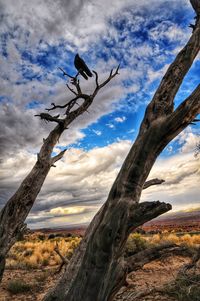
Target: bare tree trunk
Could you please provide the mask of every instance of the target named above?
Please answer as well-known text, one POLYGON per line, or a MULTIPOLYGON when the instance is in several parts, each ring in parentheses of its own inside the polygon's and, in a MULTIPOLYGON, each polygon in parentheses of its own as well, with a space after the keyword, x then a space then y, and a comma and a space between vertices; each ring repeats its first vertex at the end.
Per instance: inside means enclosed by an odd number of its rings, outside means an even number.
POLYGON ((36 198, 41 189, 46 177, 52 166, 63 157, 65 150, 60 152, 57 156, 52 157, 53 148, 57 143, 61 135, 76 118, 87 110, 92 103, 99 90, 105 86, 109 82, 118 74, 119 66, 115 72, 111 71, 107 79, 101 84, 98 83, 98 75, 95 71, 96 80, 96 87, 91 95, 83 94, 77 78, 73 78, 72 82, 78 92, 76 92, 68 86, 71 92, 76 95, 75 97, 66 104, 61 106, 59 105, 52 104, 52 108, 46 110, 50 111, 59 108, 66 108, 66 117, 63 119, 59 119, 59 116, 52 116, 47 113, 43 113, 36 115, 49 122, 55 122, 59 124, 52 130, 47 138, 42 142, 44 142, 37 157, 37 161, 30 173, 29 173, 13 196, 9 200, 0 212, 0 282, 3 275, 5 264, 5 259, 9 250, 15 242, 18 234, 21 230, 23 228, 24 222, 33 205, 36 198), (80 103, 78 109, 72 110, 79 99, 83 99, 81 106, 80 103))
POLYGON ((73 256, 64 274, 56 286, 44 299, 46 301, 105 301, 112 300, 115 293, 119 290, 125 279, 127 271, 123 256, 124 246, 127 240, 129 234, 134 228, 155 217, 169 210, 171 207, 167 204, 156 202, 138 204, 145 182, 156 159, 168 143, 192 122, 200 111, 200 84, 195 90, 174 112, 174 98, 184 78, 187 73, 200 49, 200 21, 198 16, 194 31, 190 39, 186 45, 180 52, 174 61, 168 69, 159 87, 147 108, 140 129, 138 136, 127 157, 112 187, 106 202, 94 218, 86 234, 86 236, 73 256))
POLYGON ((58 125, 50 134, 44 143, 38 156, 37 162, 31 171, 28 175, 24 180, 16 192, 9 200, 5 206, 0 213, 0 256, 2 263, 2 267, 0 270, 0 278, 1 280, 4 270, 3 265, 7 253, 11 247, 15 242, 18 234, 23 226, 25 220, 39 192, 50 169, 52 164, 52 159, 50 155, 55 145, 64 129, 58 125))

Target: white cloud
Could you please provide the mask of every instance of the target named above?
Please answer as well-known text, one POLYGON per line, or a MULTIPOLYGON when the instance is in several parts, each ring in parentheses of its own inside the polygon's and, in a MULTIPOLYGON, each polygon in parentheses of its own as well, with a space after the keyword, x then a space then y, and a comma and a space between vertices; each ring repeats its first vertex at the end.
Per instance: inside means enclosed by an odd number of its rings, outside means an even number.
POLYGON ((200 139, 200 136, 192 132, 192 131, 191 127, 188 127, 188 128, 179 134, 176 139, 177 141, 181 146, 180 151, 183 153, 188 153, 192 152, 194 153, 196 147, 200 139))
POLYGON ((102 134, 102 132, 97 130, 93 130, 93 131, 97 136, 101 136, 102 134))
MULTIPOLYGON (((19 0, 16 5, 14 0, 0 1, 0 8, 2 15, 0 30, 2 37, 2 48, 0 52, 0 85, 1 93, 5 98, 1 104, 0 117, 1 121, 0 144, 0 149, 2 157, 1 168, 1 205, 12 194, 35 161, 35 155, 42 142, 52 128, 52 124, 46 124, 37 118, 33 118, 34 114, 44 110, 50 103, 63 104, 73 97, 66 89, 65 84, 57 70, 58 65, 71 70, 73 63, 72 53, 79 52, 87 57, 91 67, 99 72, 100 83, 109 73, 111 68, 116 67, 121 62, 120 74, 100 92, 89 109, 89 113, 83 114, 72 123, 60 140, 55 152, 59 151, 60 146, 64 147, 70 144, 81 141, 86 136, 81 130, 98 121, 102 116, 117 110, 123 111, 123 116, 116 117, 113 121, 106 124, 107 130, 115 128, 115 123, 121 123, 125 121, 127 112, 135 113, 144 101, 143 95, 147 94, 151 98, 152 90, 148 87, 156 80, 161 78, 168 66, 168 56, 176 54, 179 47, 176 42, 183 44, 189 35, 189 30, 183 33, 181 25, 176 21, 168 21, 169 14, 181 8, 185 11, 191 8, 187 0, 178 1, 152 0, 124 0, 98 1, 91 0, 45 1, 35 0, 30 2, 19 0), (164 49, 158 40, 166 40, 174 45, 169 51, 164 49), (36 108, 31 108, 30 103, 35 101, 40 105, 36 108), (142 32, 150 23, 154 20, 153 24, 149 30, 142 32), (143 40, 143 34, 147 36, 147 40, 143 40), (168 8, 170 3, 170 12, 168 8)), ((119 136, 119 141, 104 148, 97 148, 87 152, 81 149, 70 149, 63 160, 57 163, 57 168, 51 171, 29 218, 45 226, 45 218, 50 220, 55 225, 59 222, 66 223, 65 218, 58 215, 68 215, 67 223, 75 223, 74 215, 66 213, 72 212, 77 205, 83 210, 79 212, 80 222, 88 221, 104 200, 130 146, 130 141, 121 141, 119 136), (58 210, 53 220, 50 210, 58 210)), ((196 182, 192 175, 195 170, 192 158, 185 166, 179 156, 170 161, 164 161, 162 174, 167 176, 168 184, 171 188, 166 190, 169 195, 180 201, 176 187, 175 182, 184 183, 196 203, 196 189, 192 186, 196 182), (179 168, 172 169, 173 164, 179 168)), ((183 158, 188 159, 188 152, 192 150, 196 141, 196 135, 191 132, 180 134, 179 141, 183 158)), ((94 78, 88 81, 81 80, 82 89, 88 93, 93 90, 95 83, 94 78)), ((94 133, 98 136, 102 135, 103 130, 95 130, 94 133)), ((162 192, 160 197, 167 195, 162 192)), ((161 189, 167 187, 165 183, 161 189)))
POLYGON ((126 121, 126 117, 124 116, 120 117, 116 117, 114 120, 118 123, 124 123, 122 122, 126 121))
POLYGON ((106 126, 112 129, 116 128, 115 127, 112 123, 108 123, 107 125, 106 123, 106 126))
POLYGON ((195 158, 193 152, 188 153, 183 153, 177 154, 167 158, 158 159, 155 164, 150 173, 149 178, 157 178, 164 179, 165 183, 161 185, 152 187, 144 191, 142 195, 142 199, 146 201, 154 200, 158 200, 171 203, 174 211, 190 208, 195 206, 199 207, 200 203, 199 192, 199 188, 200 164, 200 158, 195 158))
MULTIPOLYGON (((148 25, 151 19, 155 18, 155 10, 164 17, 169 11, 164 5, 166 1, 144 0, 139 2, 130 0, 122 1, 111 1, 108 6, 105 0, 97 1, 67 1, 59 0, 53 2, 49 0, 45 2, 35 0, 28 4, 26 0, 19 0, 17 6, 13 4, 13 0, 0 1, 0 5, 2 13, 2 19, 0 31, 3 35, 2 46, 7 55, 0 54, 0 64, 2 71, 0 77, 0 88, 3 95, 17 113, 16 128, 21 128, 21 133, 17 139, 16 144, 8 143, 9 150, 14 152, 19 147, 30 148, 31 142, 33 149, 38 148, 42 140, 47 134, 51 125, 46 126, 36 118, 31 121, 32 128, 36 129, 29 144, 24 143, 27 138, 28 129, 22 128, 23 118, 19 113, 25 110, 31 101, 36 101, 40 106, 37 111, 43 111, 52 102, 60 104, 66 103, 73 96, 65 88, 64 82, 58 77, 57 66, 68 67, 74 66, 71 52, 79 51, 87 55, 90 60, 91 67, 98 71, 101 80, 109 74, 110 69, 117 66, 120 61, 124 61, 126 66, 120 69, 120 74, 106 87, 100 92, 89 110, 90 114, 84 114, 73 123, 61 140, 62 144, 73 143, 84 137, 80 130, 97 121, 102 116, 118 109, 135 112, 143 102, 143 93, 148 92, 148 85, 163 74, 165 66, 158 71, 153 69, 151 58, 165 62, 167 53, 162 53, 158 43, 153 46, 147 41, 141 42, 133 35, 148 25), (50 56, 50 63, 55 60, 55 66, 53 70, 48 70, 48 60, 46 66, 37 62, 38 57, 41 62, 50 56), (109 59, 99 58, 98 54, 101 49, 109 59), (115 25, 123 21, 125 25, 119 31, 115 25), (144 83, 144 74, 149 75, 149 82, 144 83), (130 80, 131 84, 127 87, 123 85, 125 80, 130 80), (125 103, 119 101, 129 95, 129 99, 125 103), (106 47, 104 42, 110 43, 115 47, 106 47), (135 99, 128 94, 138 93, 135 99), (51 53, 52 47, 56 53, 51 53), (37 133, 40 125, 41 132, 37 133), (24 74, 29 75, 27 79, 24 74)), ((171 42, 181 35, 181 27, 171 21, 163 21, 156 24, 149 33, 149 37, 154 41, 156 33, 160 33, 160 38, 165 37, 171 42), (166 37, 166 31, 166 26, 170 26, 166 37)), ((174 0, 170 0, 170 8, 175 10, 182 5, 185 10, 188 5, 187 0, 182 0, 181 4, 174 0)), ((82 81, 83 90, 90 93, 95 83, 91 80, 87 82, 82 81)), ((0 135, 7 149, 7 132, 3 129, 0 135)), ((17 136, 15 128, 10 139, 17 136)), ((34 114, 35 110, 28 110, 29 115, 34 114)), ((109 128, 114 128, 114 124, 109 123, 109 128)), ((10 128, 4 119, 5 127, 10 128)))
MULTIPOLYGON (((130 141, 121 141, 102 148, 96 148, 89 151, 85 151, 81 149, 69 149, 66 153, 64 158, 56 164, 57 168, 52 168, 46 180, 30 215, 28 220, 34 219, 34 223, 38 221, 38 217, 42 220, 53 218, 53 214, 57 216, 60 215, 74 215, 74 219, 70 217, 71 222, 76 223, 77 216, 82 213, 91 218, 93 214, 97 211, 99 207, 106 198, 113 182, 122 163, 129 150, 131 145, 130 141)), ((0 203, 2 206, 13 193, 25 176, 31 169, 36 159, 36 156, 26 152, 20 152, 14 157, 3 161, 0 178, 2 185, 0 191, 1 198, 0 203)))
MULTIPOLYGON (((57 168, 52 168, 49 174, 30 214, 28 220, 33 227, 53 225, 73 224, 89 221, 107 197, 108 193, 131 146, 131 141, 121 141, 107 146, 87 151, 80 149, 69 149, 62 160, 56 163, 57 168)), ((199 207, 199 192, 200 158, 195 158, 193 153, 180 153, 167 158, 162 158, 158 159, 150 174, 149 179, 156 177, 164 179, 166 182, 161 185, 152 187, 144 191, 142 195, 142 201, 151 201, 158 200, 172 203, 174 211, 184 208, 199 207)), ((19 185, 23 178, 30 170, 37 157, 26 152, 20 152, 15 157, 5 160, 2 164, 0 179, 2 184, 1 192, 2 198, 0 201, 2 205, 19 185)))

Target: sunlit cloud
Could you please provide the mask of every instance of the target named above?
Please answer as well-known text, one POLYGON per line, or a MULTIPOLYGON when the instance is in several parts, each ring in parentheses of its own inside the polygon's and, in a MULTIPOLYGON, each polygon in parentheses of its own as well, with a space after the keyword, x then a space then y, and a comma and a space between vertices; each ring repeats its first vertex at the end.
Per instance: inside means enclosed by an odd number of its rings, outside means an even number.
MULTIPOLYGON (((73 65, 74 56, 78 51, 92 70, 98 71, 100 83, 109 75, 111 69, 116 68, 120 62, 119 74, 100 92, 86 113, 77 118, 64 133, 54 149, 54 153, 58 153, 63 148, 67 150, 63 159, 56 163, 57 167, 51 170, 27 220, 31 227, 40 227, 88 223, 106 199, 113 182, 135 138, 147 104, 151 99, 170 63, 192 33, 188 26, 195 15, 188 0, 183 0, 141 0, 109 1, 88 1, 78 0, 38 1, 30 2, 19 0, 15 6, 12 0, 0 1, 1 16, 0 37, 1 46, 0 51, 0 118, 1 122, 0 135, 0 207, 2 207, 34 165, 36 157, 42 142, 54 125, 50 123, 46 124, 34 115, 45 111, 52 102, 63 105, 74 96, 66 87, 66 80, 57 67, 62 67, 72 76, 76 71, 73 65)), ((165 150, 153 169, 149 177, 162 177, 167 181, 159 187, 153 187, 143 193, 143 200, 153 200, 158 199, 171 202, 174 210, 198 206, 199 199, 197 191, 199 175, 199 159, 193 156, 195 146, 199 139, 199 125, 189 128, 178 136, 165 150)), ((198 83, 199 73, 199 56, 176 98, 175 106, 188 96, 198 83)), ((80 79, 82 90, 91 94, 95 87, 95 77, 87 81, 80 79)))

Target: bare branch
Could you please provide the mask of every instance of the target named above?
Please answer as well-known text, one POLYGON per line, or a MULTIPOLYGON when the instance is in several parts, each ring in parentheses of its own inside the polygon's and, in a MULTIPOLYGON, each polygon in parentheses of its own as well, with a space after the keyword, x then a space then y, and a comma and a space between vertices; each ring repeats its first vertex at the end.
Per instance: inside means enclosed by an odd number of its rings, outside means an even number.
POLYGON ((74 79, 74 77, 65 72, 61 67, 58 67, 58 69, 60 69, 63 73, 63 75, 68 77, 72 79, 74 79))
POLYGON ((170 117, 168 121, 170 122, 165 125, 167 126, 169 131, 172 131, 175 136, 177 132, 179 132, 192 122, 195 120, 197 121, 196 117, 200 112, 200 86, 199 84, 195 90, 194 90, 192 94, 181 103, 176 110, 170 117))
POLYGON ((143 190, 146 189, 151 186, 156 185, 163 184, 161 183, 165 182, 165 180, 156 178, 145 182, 144 187, 143 185, 143 190))
POLYGON ((75 105, 77 100, 80 99, 85 99, 89 97, 88 95, 84 94, 80 94, 78 95, 74 98, 70 100, 70 101, 63 105, 55 105, 55 103, 51 103, 52 107, 53 108, 46 108, 47 112, 48 111, 54 110, 60 108, 60 109, 67 108, 67 110, 70 106, 70 109, 75 105))
POLYGON ((78 94, 67 84, 66 83, 67 88, 74 94, 77 96, 78 94))
POLYGON ((109 77, 111 77, 113 72, 113 69, 111 69, 109 77))
POLYGON ((129 231, 129 232, 148 221, 153 219, 162 214, 167 212, 172 209, 172 208, 171 204, 166 203, 162 202, 157 201, 153 202, 144 202, 137 204, 132 205, 130 212, 129 219, 127 224, 129 231))
MULTIPOLYGON (((80 107, 72 112, 69 111, 71 110, 67 110, 66 115, 68 115, 69 124, 70 123, 72 119, 73 120, 78 116, 82 114, 87 111, 88 113, 87 109, 91 104, 93 101, 93 100, 97 94, 100 89, 102 88, 115 77, 118 73, 119 67, 121 65, 119 65, 116 70, 115 73, 108 77, 103 83, 96 87, 92 95, 80 94, 77 95, 77 99, 79 98, 83 98, 84 100, 83 104, 79 106, 80 107)), ((78 85, 79 88, 79 83, 77 84, 75 82, 75 85, 78 85)), ((76 99, 75 97, 74 101, 76 99)), ((65 107, 67 106, 66 104, 65 107)), ((98 75, 97 76, 98 78, 98 75)))
POLYGON ((54 251, 59 255, 61 259, 64 263, 65 264, 67 265, 69 262, 69 260, 61 254, 60 250, 59 249, 57 241, 56 243, 56 247, 55 245, 54 251))
POLYGON ((58 244, 56 241, 56 245, 54 249, 54 250, 59 256, 61 258, 62 262, 58 270, 58 271, 55 272, 55 274, 59 274, 62 269, 62 268, 64 265, 68 265, 69 261, 67 258, 62 255, 59 249, 58 244))
POLYGON ((98 81, 98 77, 96 77, 96 84, 97 84, 96 88, 93 93, 92 95, 93 99, 101 88, 102 88, 108 83, 117 75, 119 74, 118 70, 119 72, 120 63, 118 66, 113 74, 113 70, 112 69, 108 77, 103 83, 99 84, 98 81))
POLYGON ((75 86, 77 90, 77 95, 82 94, 81 87, 80 86, 80 82, 78 78, 79 72, 78 72, 75 77, 71 80, 71 84, 75 86))
POLYGON ((41 113, 33 116, 38 116, 43 120, 47 121, 48 122, 57 122, 59 124, 63 124, 64 120, 62 119, 57 118, 61 115, 51 116, 50 114, 46 113, 41 113))
POLYGON ((99 87, 98 78, 98 73, 94 70, 92 70, 95 75, 96 87, 99 87))
POLYGON ((67 150, 68 149, 66 149, 62 151, 57 155, 51 158, 53 159, 51 159, 52 165, 56 162, 62 158, 67 150))
POLYGON ((191 66, 200 49, 200 18, 198 18, 196 23, 194 32, 193 32, 191 37, 188 42, 185 46, 179 53, 172 64, 170 65, 161 82, 152 100, 148 106, 146 110, 144 118, 140 128, 140 135, 149 128, 150 124, 156 119, 162 116, 169 116, 174 110, 174 99, 181 85, 184 78, 191 66))
POLYGON ((160 101, 168 107, 173 105, 174 98, 184 78, 191 66, 200 49, 200 20, 198 20, 194 31, 191 37, 186 45, 178 55, 174 61, 169 67, 165 75, 162 80, 160 85, 154 96, 153 100, 156 106, 160 101))

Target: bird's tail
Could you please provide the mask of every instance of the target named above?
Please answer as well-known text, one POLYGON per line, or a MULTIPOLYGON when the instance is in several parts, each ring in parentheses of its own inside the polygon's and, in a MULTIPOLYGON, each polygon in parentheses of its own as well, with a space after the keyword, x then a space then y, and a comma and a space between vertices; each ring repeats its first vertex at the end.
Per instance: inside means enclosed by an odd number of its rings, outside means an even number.
POLYGON ((88 79, 88 78, 84 71, 83 70, 79 70, 79 72, 87 81, 88 79))
POLYGON ((86 74, 90 77, 94 76, 93 75, 87 66, 85 66, 85 70, 86 74))

